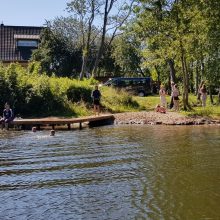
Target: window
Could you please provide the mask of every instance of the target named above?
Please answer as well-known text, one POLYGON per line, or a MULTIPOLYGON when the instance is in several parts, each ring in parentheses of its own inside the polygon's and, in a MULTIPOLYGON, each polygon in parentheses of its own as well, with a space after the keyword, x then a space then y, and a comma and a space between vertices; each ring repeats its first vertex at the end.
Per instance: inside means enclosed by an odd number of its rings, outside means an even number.
POLYGON ((26 47, 37 48, 38 46, 38 40, 17 40, 17 47, 26 47))

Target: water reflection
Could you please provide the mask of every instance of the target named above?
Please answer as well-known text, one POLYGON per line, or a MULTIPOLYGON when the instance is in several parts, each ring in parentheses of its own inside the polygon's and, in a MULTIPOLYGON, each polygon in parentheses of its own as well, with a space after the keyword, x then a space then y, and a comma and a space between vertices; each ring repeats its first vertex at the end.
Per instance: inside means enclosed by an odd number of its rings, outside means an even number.
POLYGON ((219 205, 220 201, 220 180, 219 176, 220 166, 220 132, 219 127, 204 126, 200 127, 144 126, 110 126, 105 127, 75 131, 56 132, 56 136, 52 137, 45 131, 35 133, 29 132, 0 132, 0 194, 1 198, 0 219, 141 219, 220 219, 219 205))

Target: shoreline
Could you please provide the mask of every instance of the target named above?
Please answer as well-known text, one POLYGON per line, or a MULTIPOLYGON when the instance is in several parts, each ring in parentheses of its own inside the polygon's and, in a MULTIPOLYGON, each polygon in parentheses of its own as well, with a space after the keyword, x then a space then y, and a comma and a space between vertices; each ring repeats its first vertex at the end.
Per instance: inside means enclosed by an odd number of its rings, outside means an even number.
POLYGON ((115 119, 114 123, 117 125, 123 124, 127 124, 156 125, 220 125, 220 119, 213 119, 211 118, 198 116, 194 117, 185 116, 177 112, 172 112, 162 113, 151 111, 148 112, 145 111, 141 112, 136 112, 118 113, 114 114, 115 119))

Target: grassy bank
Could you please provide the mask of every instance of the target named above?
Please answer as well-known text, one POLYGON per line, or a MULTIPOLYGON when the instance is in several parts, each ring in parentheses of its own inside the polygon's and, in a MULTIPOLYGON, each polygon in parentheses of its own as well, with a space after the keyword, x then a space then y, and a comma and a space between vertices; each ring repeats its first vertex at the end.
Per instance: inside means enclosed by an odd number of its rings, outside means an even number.
MULTIPOLYGON (((189 102, 192 108, 193 109, 191 109, 187 111, 180 110, 180 114, 181 113, 185 115, 193 117, 196 116, 209 117, 216 118, 220 118, 220 105, 217 105, 217 96, 213 96, 215 105, 212 105, 210 101, 209 96, 207 100, 207 105, 205 108, 200 105, 197 104, 197 98, 195 95, 191 94, 189 96, 189 102)), ((160 103, 160 100, 159 95, 154 95, 156 96, 150 96, 142 98, 143 97, 134 97, 134 100, 139 104, 140 108, 142 108, 148 111, 153 110, 154 110, 155 106, 160 103)), ((166 98, 168 105, 170 102, 170 98, 168 95, 166 98)), ((182 104, 181 97, 180 98, 180 108, 182 108, 182 104)))
MULTIPOLYGON (((75 117, 84 116, 93 114, 91 94, 94 87, 98 82, 93 79, 87 79, 80 81, 76 79, 65 78, 63 77, 47 76, 46 73, 41 73, 40 68, 37 64, 30 64, 29 68, 24 68, 17 64, 12 64, 7 67, 0 66, 0 111, 2 111, 5 102, 9 102, 16 115, 14 116, 29 117, 37 117, 56 116, 75 117)), ((133 96, 122 90, 120 91, 110 87, 101 86, 100 88, 102 95, 101 103, 103 112, 109 112, 113 113, 124 112, 128 112, 147 111, 154 110, 156 104, 160 103, 159 95, 144 97, 139 97, 133 96)), ((220 107, 211 105, 208 99, 206 108, 198 107, 194 107, 191 111, 182 113, 192 116, 198 115, 203 116, 220 117, 220 107)), ((192 106, 196 103, 196 97, 190 94, 190 102, 192 106)), ((169 103, 171 97, 167 96, 167 102, 169 103)))

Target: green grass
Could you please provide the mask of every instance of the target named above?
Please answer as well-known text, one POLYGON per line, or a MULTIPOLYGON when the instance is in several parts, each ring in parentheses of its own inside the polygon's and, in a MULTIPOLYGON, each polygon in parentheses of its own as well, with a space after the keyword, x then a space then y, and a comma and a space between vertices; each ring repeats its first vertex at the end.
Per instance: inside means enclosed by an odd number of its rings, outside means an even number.
MULTIPOLYGON (((140 109, 148 111, 154 110, 156 105, 160 103, 160 97, 158 95, 154 95, 154 96, 141 97, 135 96, 134 99, 139 104, 140 108, 140 109)), ((168 97, 167 97, 166 98, 168 103, 170 98, 168 97)))
MULTIPOLYGON (((207 101, 207 105, 205 108, 201 106, 196 106, 197 102, 197 98, 195 95, 191 94, 189 96, 189 102, 192 107, 192 109, 187 111, 183 111, 181 108, 180 114, 181 113, 188 116, 205 116, 215 118, 220 118, 220 105, 214 104, 216 105, 212 105, 208 96, 207 101)), ((153 95, 155 96, 139 97, 133 97, 133 98, 139 105, 140 106, 139 109, 142 109, 148 111, 154 110, 155 106, 160 103, 160 100, 159 95, 153 95)), ((166 98, 168 105, 170 102, 170 96, 167 96, 166 98)), ((217 96, 213 96, 214 100, 214 103, 217 103, 217 96)), ((182 103, 181 98, 180 96, 180 108, 182 107, 182 103)))
POLYGON ((139 104, 135 99, 135 98, 123 90, 117 90, 111 87, 101 87, 100 90, 102 94, 101 104, 105 110, 113 113, 120 112, 124 112, 137 111, 141 110, 141 108, 139 104))
POLYGON ((195 107, 191 110, 189 111, 185 111, 184 114, 188 116, 199 116, 206 117, 204 116, 215 118, 220 118, 220 106, 214 106, 208 105, 204 108, 205 107, 195 107))

